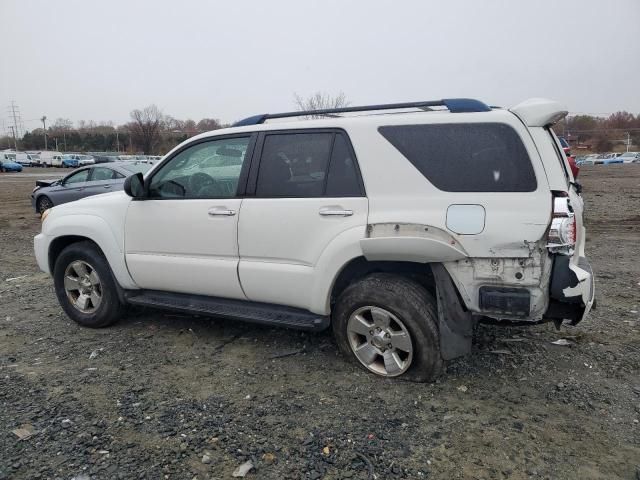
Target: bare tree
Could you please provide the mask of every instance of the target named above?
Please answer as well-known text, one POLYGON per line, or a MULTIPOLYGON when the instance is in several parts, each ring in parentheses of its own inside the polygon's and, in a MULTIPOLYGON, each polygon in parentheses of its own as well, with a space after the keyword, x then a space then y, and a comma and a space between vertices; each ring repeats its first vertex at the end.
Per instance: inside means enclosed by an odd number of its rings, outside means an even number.
POLYGON ((160 134, 164 121, 164 117, 160 109, 155 105, 150 105, 141 110, 137 109, 132 111, 130 114, 132 121, 127 125, 133 141, 142 148, 144 154, 150 154, 160 138, 160 134))
MULTIPOLYGON (((345 95, 343 92, 339 92, 336 96, 332 96, 324 92, 319 91, 308 97, 304 98, 294 92, 294 100, 298 110, 303 111, 327 109, 345 107, 349 105, 345 95)), ((311 115, 310 118, 318 118, 318 116, 311 115)))
POLYGON ((197 124, 197 131, 204 132, 214 130, 222 128, 221 124, 220 124, 219 120, 211 118, 202 118, 197 124))
POLYGON ((72 130, 73 126, 73 122, 69 119, 62 118, 58 118, 50 128, 55 131, 59 131, 59 132, 72 130))

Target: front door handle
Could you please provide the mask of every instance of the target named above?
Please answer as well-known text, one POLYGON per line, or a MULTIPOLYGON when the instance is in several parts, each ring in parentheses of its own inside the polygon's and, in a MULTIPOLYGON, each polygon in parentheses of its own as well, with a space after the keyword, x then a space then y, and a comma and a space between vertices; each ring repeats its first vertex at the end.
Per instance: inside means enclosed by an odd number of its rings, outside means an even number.
POLYGON ((111 188, 111 185, 104 185, 103 188, 107 189, 111 188))
POLYGON ((232 216, 236 215, 236 211, 234 210, 223 208, 217 207, 219 208, 212 208, 208 210, 208 215, 213 216, 232 216))
POLYGON ((344 217, 353 215, 353 210, 342 209, 336 208, 323 208, 318 212, 322 216, 342 216, 344 217))

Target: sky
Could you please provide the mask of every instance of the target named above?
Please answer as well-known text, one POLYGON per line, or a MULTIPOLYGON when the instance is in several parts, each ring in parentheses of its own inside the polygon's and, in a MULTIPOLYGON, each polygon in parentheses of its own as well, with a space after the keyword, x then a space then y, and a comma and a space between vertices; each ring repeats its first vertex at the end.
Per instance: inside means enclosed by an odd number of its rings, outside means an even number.
POLYGON ((0 118, 7 123, 9 104, 16 102, 27 130, 41 126, 38 118, 105 121, 127 123, 130 110, 156 104, 163 112, 179 119, 217 118, 227 123, 253 114, 294 110, 294 92, 304 97, 320 91, 332 94, 343 92, 352 105, 465 97, 477 98, 491 105, 512 106, 529 97, 548 97, 565 103, 571 112, 602 114, 623 110, 640 113, 640 0, 446 0, 430 1, 326 0, 212 1, 119 0, 99 1, 73 0, 0 0, 0 15, 3 41, 0 46, 0 118))

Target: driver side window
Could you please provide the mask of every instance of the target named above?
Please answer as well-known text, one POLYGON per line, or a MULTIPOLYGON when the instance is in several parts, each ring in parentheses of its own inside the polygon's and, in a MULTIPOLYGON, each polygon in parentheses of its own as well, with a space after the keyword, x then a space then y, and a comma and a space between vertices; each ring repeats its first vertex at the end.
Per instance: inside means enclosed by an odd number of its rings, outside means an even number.
POLYGON ((250 137, 243 137, 207 141, 189 147, 179 153, 159 169, 157 173, 152 177, 149 189, 150 198, 227 198, 236 196, 239 177, 246 158, 250 137))
POLYGON ((90 173, 89 169, 85 169, 74 173, 66 178, 63 182, 64 185, 85 182, 88 180, 89 173, 90 173))

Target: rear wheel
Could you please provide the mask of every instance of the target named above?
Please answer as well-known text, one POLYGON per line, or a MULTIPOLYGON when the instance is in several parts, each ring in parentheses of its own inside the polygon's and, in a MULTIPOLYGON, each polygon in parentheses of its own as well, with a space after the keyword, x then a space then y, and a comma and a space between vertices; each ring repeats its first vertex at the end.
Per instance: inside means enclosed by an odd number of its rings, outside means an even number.
POLYGON ((41 214, 46 210, 53 207, 53 203, 48 196, 44 195, 43 195, 38 198, 37 205, 37 209, 40 214, 41 214))
POLYGON ((425 288, 411 280, 394 274, 373 274, 349 286, 341 295, 335 305, 332 317, 333 330, 339 347, 344 354, 353 358, 363 368, 382 377, 399 377, 408 380, 422 382, 435 380, 441 373, 443 362, 440 352, 435 300, 425 288))
POLYGON ((81 325, 94 328, 104 327, 116 322, 124 313, 125 308, 118 295, 117 287, 109 266, 105 258, 98 248, 91 242, 85 241, 69 245, 62 251, 56 260, 54 270, 54 282, 56 294, 60 304, 69 317, 81 325))

